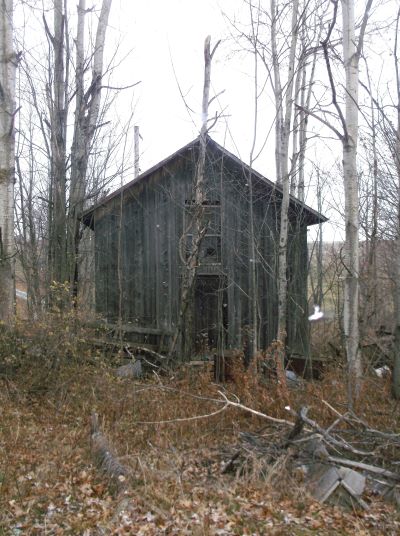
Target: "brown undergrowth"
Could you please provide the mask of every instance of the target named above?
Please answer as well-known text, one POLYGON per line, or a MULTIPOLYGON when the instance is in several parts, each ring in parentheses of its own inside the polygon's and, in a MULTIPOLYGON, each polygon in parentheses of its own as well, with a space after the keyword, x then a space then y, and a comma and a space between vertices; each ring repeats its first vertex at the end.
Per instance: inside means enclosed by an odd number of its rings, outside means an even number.
MULTIPOLYGON (((74 339, 66 348, 56 347, 50 334, 52 348, 44 361, 30 357, 29 346, 38 344, 32 331, 29 337, 13 337, 7 342, 2 334, 2 356, 9 351, 14 367, 2 373, 0 395, 1 413, 0 448, 0 534, 199 534, 398 534, 400 516, 389 506, 375 501, 368 512, 347 512, 316 503, 305 492, 301 482, 275 468, 277 478, 263 479, 255 473, 247 475, 221 475, 226 448, 236 444, 239 432, 258 430, 268 425, 263 419, 232 407, 208 417, 222 407, 220 391, 229 398, 277 418, 291 419, 284 407, 288 405, 295 409, 305 404, 310 407, 309 415, 326 427, 336 418, 324 400, 341 412, 345 410, 346 400, 343 370, 327 371, 322 382, 309 382, 294 390, 276 381, 269 381, 253 367, 244 372, 239 360, 233 367, 233 381, 225 385, 213 383, 209 370, 197 372, 183 368, 170 377, 154 375, 140 381, 117 378, 107 362, 74 339), (100 414, 100 427, 128 471, 126 485, 119 494, 110 489, 108 478, 95 467, 90 449, 89 422, 92 411, 100 414), (36 369, 53 363, 53 350, 60 354, 55 374, 47 375, 36 369)), ((360 413, 373 426, 392 431, 398 430, 398 406, 390 398, 390 386, 386 380, 366 379, 359 408, 360 413)), ((56 336, 69 341, 70 334, 64 332, 56 336)))

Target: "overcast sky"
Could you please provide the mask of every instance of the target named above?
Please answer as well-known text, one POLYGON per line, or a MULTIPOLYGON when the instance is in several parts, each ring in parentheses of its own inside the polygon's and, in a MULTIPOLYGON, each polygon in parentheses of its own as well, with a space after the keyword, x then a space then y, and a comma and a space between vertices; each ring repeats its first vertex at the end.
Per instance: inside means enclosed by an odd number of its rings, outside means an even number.
MULTIPOLYGON (((248 8, 243 0, 154 0, 150 2, 133 2, 126 0, 113 0, 110 37, 113 42, 121 40, 120 55, 129 54, 117 76, 122 76, 124 84, 141 81, 135 92, 135 122, 139 125, 143 139, 141 143, 141 171, 145 170, 199 135, 203 78, 203 46, 205 37, 211 34, 212 44, 221 39, 221 43, 215 55, 212 66, 212 95, 224 91, 210 109, 210 115, 223 110, 226 118, 221 119, 211 133, 213 138, 248 163, 253 139, 254 121, 254 64, 251 56, 240 51, 232 36, 233 30, 228 19, 236 20, 243 24, 248 20, 248 8), (185 101, 192 111, 188 111, 180 92, 184 95, 185 101)), ((254 164, 255 168, 270 179, 275 180, 274 141, 274 103, 268 88, 259 101, 259 122, 257 144, 258 149, 265 144, 263 152, 254 164)), ((335 229, 326 225, 329 240, 338 237, 335 229)), ((315 194, 305 198, 316 209, 315 194)), ((331 158, 332 141, 326 149, 326 158, 331 158)), ((339 142, 333 143, 340 150, 339 142)), ((130 101, 126 100, 126 107, 130 106, 130 101)), ((309 150, 314 151, 311 141, 309 150)))
POLYGON ((203 45, 205 37, 210 33, 213 45, 219 38, 223 41, 217 51, 212 66, 212 94, 224 91, 210 109, 210 115, 223 109, 227 119, 221 119, 210 135, 247 161, 252 140, 253 118, 253 106, 252 83, 249 71, 251 64, 242 54, 232 52, 232 41, 227 42, 230 31, 229 25, 223 14, 224 10, 232 17, 243 12, 243 2, 239 0, 176 0, 144 2, 129 2, 125 0, 114 0, 111 19, 111 24, 122 39, 121 49, 132 52, 125 64, 127 69, 124 73, 126 82, 142 81, 136 92, 136 121, 140 126, 143 138, 142 147, 142 167, 146 168, 190 141, 197 136, 199 131, 203 78, 203 45), (180 92, 184 95, 185 101, 192 111, 188 111, 180 92))
MULTIPOLYGON (((142 137, 140 166, 143 171, 169 155, 196 137, 199 133, 203 78, 203 47, 205 36, 211 35, 212 43, 222 40, 213 60, 211 95, 224 91, 211 106, 210 115, 223 110, 226 117, 221 119, 211 133, 213 138, 248 163, 254 128, 254 98, 253 61, 250 55, 242 52, 230 33, 235 33, 227 18, 238 21, 243 25, 248 19, 248 8, 243 0, 113 0, 107 37, 106 56, 109 60, 115 53, 118 66, 112 76, 113 85, 123 86, 141 81, 137 88, 120 93, 115 112, 123 121, 134 111, 134 123, 139 125, 142 137)), ((266 143, 263 152, 254 164, 255 168, 270 179, 275 179, 274 146, 274 106, 270 90, 265 90, 259 101, 259 114, 257 150, 266 143)), ((374 62, 370 62, 372 74, 380 73, 383 87, 387 73, 394 72, 390 57, 385 66, 383 50, 390 46, 391 32, 380 31, 366 37, 365 48, 369 55, 375 55, 374 62)), ((327 140, 313 139, 309 144, 308 159, 321 162, 331 170, 336 157, 340 163, 341 143, 330 136, 327 140)), ((16 25, 29 36, 30 46, 44 40, 41 1, 36 1, 36 22, 30 10, 26 20, 20 14, 16 25)), ((385 3, 386 7, 379 7, 379 19, 393 19, 400 0, 377 0, 374 5, 385 3)), ((315 195, 308 195, 307 202, 315 207, 315 195)), ((337 192, 328 191, 331 200, 337 201, 337 192)), ((92 0, 88 5, 101 6, 101 0, 92 0)), ((343 72, 335 72, 335 80, 338 84, 343 72)), ((326 77, 325 67, 321 65, 320 78, 326 77)), ((45 16, 52 21, 51 4, 45 16)), ((314 128, 321 128, 313 119, 309 124, 314 128)), ((131 173, 125 177, 125 182, 133 178, 131 173)), ((329 201, 323 211, 329 212, 329 201)), ((75 5, 72 0, 70 6, 73 11, 75 5)), ((329 230, 331 239, 335 234, 329 230)), ((133 134, 129 144, 133 145, 133 134)), ((357 5, 365 5, 360 0, 357 5)), ((372 19, 370 27, 375 27, 372 19)))

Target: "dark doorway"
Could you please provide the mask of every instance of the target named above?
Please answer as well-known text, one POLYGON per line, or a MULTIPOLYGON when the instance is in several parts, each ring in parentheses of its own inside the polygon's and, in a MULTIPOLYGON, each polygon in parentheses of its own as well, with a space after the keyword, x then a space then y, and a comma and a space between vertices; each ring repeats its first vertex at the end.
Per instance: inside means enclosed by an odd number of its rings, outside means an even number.
POLYGON ((194 290, 194 330, 195 352, 198 354, 209 354, 211 350, 219 348, 223 343, 224 338, 227 326, 227 295, 226 291, 225 278, 217 275, 203 275, 196 278, 194 290))

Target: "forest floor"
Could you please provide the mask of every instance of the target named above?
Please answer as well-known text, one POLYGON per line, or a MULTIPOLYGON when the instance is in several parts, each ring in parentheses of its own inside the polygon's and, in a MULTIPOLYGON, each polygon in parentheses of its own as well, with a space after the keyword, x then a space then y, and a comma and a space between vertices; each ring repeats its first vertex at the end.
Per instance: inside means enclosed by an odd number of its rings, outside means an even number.
MULTIPOLYGON (((0 381, 0 535, 52 535, 65 534, 88 535, 126 534, 139 535, 242 535, 283 534, 295 535, 374 534, 396 535, 400 533, 400 512, 375 497, 370 497, 368 510, 349 510, 318 503, 309 496, 300 479, 283 470, 281 465, 272 468, 266 478, 260 478, 256 470, 244 474, 222 474, 221 469, 238 440, 238 432, 258 430, 266 424, 262 419, 236 408, 229 408, 213 416, 189 420, 184 419, 209 414, 218 409, 209 398, 219 398, 218 392, 223 387, 213 383, 208 372, 181 372, 170 378, 156 376, 142 381, 117 378, 110 367, 99 357, 97 361, 63 364, 54 375, 38 373, 39 364, 32 360, 12 376, 3 375, 0 381), (94 410, 99 414, 102 430, 114 447, 120 462, 129 469, 129 475, 118 492, 94 464, 90 441, 90 415, 94 410)), ((236 394, 244 404, 279 418, 287 418, 286 405, 297 408, 306 403, 310 407, 309 415, 327 427, 335 417, 321 401, 322 397, 341 412, 345 406, 345 390, 340 372, 327 373, 323 381, 307 383, 301 390, 285 390, 278 385, 256 387, 251 377, 243 375, 238 383, 225 385, 225 393, 236 394)), ((399 404, 391 400, 389 381, 382 379, 371 379, 365 382, 359 413, 374 426, 399 432, 399 404)))

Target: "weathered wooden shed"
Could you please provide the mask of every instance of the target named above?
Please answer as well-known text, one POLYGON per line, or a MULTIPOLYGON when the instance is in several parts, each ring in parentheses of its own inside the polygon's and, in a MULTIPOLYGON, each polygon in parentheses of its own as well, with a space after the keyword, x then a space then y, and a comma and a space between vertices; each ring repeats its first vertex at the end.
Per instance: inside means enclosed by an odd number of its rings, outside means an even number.
MULTIPOLYGON (((130 340, 166 348, 178 321, 182 278, 186 258, 191 247, 191 221, 193 210, 193 184, 200 139, 196 139, 138 177, 113 193, 85 212, 83 222, 94 231, 95 255, 95 296, 97 312, 112 324, 121 319, 130 340)), ((265 348, 276 338, 277 318, 277 259, 282 191, 279 187, 255 171, 210 138, 207 138, 204 214, 208 222, 207 231, 202 241, 192 300, 192 341, 193 355, 217 348, 242 348, 251 324, 250 271, 251 263, 255 263, 257 278, 258 339, 260 348, 265 348), (249 181, 252 181, 256 258, 250 258, 249 215, 249 181)), ((306 355, 308 346, 307 266, 307 227, 326 220, 318 213, 292 196, 289 209, 290 231, 288 250, 288 350, 291 354, 306 355)))

